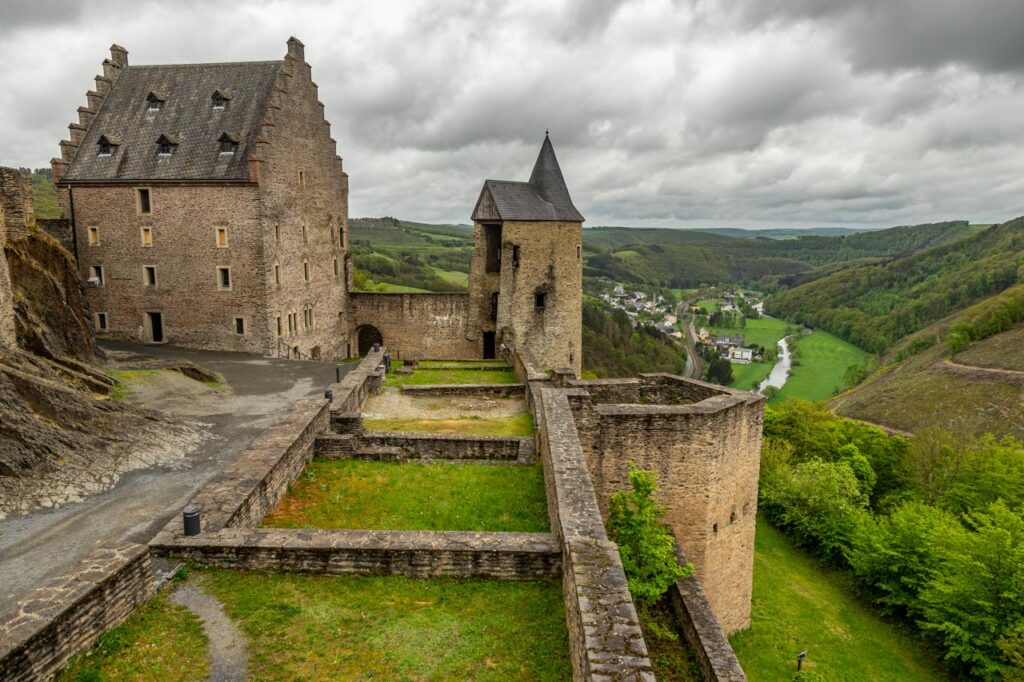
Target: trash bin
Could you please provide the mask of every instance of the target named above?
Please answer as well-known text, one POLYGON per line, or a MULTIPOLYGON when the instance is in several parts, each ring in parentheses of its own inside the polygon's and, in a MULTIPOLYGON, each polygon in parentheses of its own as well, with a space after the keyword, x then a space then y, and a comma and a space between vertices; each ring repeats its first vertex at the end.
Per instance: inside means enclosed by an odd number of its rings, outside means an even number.
POLYGON ((183 509, 184 533, 187 536, 194 536, 200 534, 200 509, 196 506, 189 506, 183 509))

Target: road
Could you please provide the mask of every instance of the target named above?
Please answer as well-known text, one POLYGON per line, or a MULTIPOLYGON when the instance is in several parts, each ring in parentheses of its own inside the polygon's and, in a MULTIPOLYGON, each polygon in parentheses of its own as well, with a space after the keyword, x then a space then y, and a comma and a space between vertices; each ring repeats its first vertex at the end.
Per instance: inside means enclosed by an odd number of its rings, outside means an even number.
POLYGON ((683 300, 677 308, 677 316, 683 323, 684 337, 686 341, 687 358, 685 372, 685 376, 689 378, 702 379, 704 370, 703 360, 696 350, 696 332, 693 326, 692 319, 688 314, 689 301, 683 300))
MULTIPOLYGON (((144 355, 185 359, 222 374, 228 390, 214 391, 204 385, 172 374, 165 385, 148 386, 138 399, 139 404, 202 423, 208 438, 188 455, 189 468, 174 470, 154 468, 127 473, 113 489, 56 510, 10 518, 0 522, 0 611, 6 608, 48 579, 66 571, 97 546, 130 542, 146 542, 173 516, 177 515, 194 493, 227 465, 265 428, 296 399, 319 394, 335 379, 335 364, 263 358, 244 354, 199 351, 111 342, 103 347, 137 352, 144 355)), ((355 365, 342 364, 343 374, 355 365)))

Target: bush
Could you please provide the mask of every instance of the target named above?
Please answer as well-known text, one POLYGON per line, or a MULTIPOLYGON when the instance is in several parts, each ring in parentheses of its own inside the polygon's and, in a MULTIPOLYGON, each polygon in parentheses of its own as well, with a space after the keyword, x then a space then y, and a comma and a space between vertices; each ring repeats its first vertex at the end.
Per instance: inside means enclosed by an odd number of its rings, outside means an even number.
POLYGON ((681 566, 676 559, 674 540, 668 527, 661 521, 665 511, 654 502, 653 495, 656 485, 654 472, 639 469, 630 463, 629 482, 632 489, 615 493, 610 497, 608 527, 609 536, 618 546, 631 594, 640 605, 650 605, 660 599, 677 579, 692 574, 692 565, 681 566))

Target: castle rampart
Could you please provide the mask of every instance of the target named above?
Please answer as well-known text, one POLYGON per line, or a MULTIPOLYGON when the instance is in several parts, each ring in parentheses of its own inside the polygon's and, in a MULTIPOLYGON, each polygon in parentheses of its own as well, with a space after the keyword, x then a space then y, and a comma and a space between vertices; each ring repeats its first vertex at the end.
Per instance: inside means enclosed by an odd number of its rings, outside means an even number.
POLYGON ((360 332, 370 326, 378 331, 394 358, 433 359, 472 359, 482 357, 477 343, 467 338, 469 295, 460 293, 413 294, 350 293, 352 320, 351 355, 358 353, 360 332))

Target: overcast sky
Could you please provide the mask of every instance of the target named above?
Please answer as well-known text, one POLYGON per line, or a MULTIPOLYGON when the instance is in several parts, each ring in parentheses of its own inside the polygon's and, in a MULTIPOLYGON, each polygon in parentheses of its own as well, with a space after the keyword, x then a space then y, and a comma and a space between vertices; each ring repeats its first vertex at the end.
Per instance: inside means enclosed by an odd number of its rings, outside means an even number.
POLYGON ((132 64, 280 59, 290 34, 301 38, 350 178, 350 215, 466 223, 484 178, 526 180, 548 127, 575 203, 591 225, 740 226, 894 225, 952 219, 996 223, 1024 213, 1024 0, 719 0, 664 2, 470 0, 466 2, 289 2, 0 0, 0 165, 43 167, 54 156, 113 41, 127 47, 132 64))

